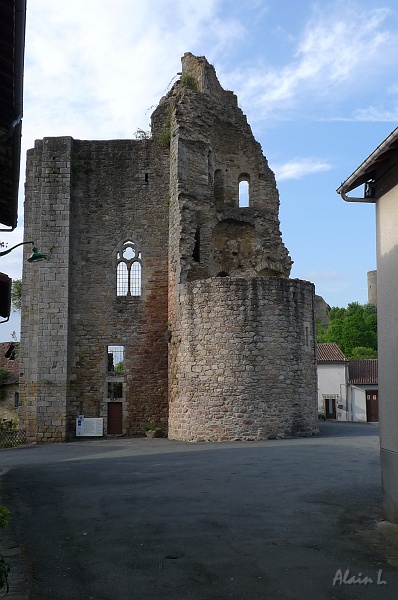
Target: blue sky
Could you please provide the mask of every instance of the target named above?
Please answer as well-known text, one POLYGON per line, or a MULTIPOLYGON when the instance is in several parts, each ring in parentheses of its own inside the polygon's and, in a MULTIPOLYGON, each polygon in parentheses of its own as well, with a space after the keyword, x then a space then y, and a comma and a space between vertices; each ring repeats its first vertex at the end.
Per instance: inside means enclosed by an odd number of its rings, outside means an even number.
MULTIPOLYGON (((137 128, 148 129, 150 114, 181 69, 180 58, 186 51, 205 56, 215 67, 222 86, 234 91, 276 176, 281 201, 280 216, 283 239, 294 262, 292 277, 314 281, 317 292, 331 305, 345 306, 352 301, 367 302, 367 271, 375 268, 375 217, 373 205, 344 203, 335 190, 398 124, 398 76, 396 67, 398 52, 398 6, 394 0, 327 1, 285 0, 96 0, 57 2, 50 0, 35 0, 28 3, 26 40, 20 218, 18 230, 4 237, 9 246, 23 240, 23 191, 25 155, 36 139, 50 136, 69 135, 78 139, 132 138, 137 128)), ((15 251, 2 260, 2 270, 15 278, 21 274, 21 252, 15 251)), ((11 321, 0 329, 1 340, 8 340, 13 329, 19 330, 18 318, 15 314, 11 321)))

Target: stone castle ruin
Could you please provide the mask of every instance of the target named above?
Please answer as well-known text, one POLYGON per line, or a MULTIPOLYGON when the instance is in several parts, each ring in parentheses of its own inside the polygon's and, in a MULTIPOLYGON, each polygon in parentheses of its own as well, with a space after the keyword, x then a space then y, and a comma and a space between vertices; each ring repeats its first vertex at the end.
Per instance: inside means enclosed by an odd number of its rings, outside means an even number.
POLYGON ((317 387, 312 283, 289 278, 292 261, 282 242, 278 219, 279 199, 275 179, 232 92, 223 90, 208 60, 186 53, 182 59, 182 75, 152 114, 151 134, 135 140, 81 141, 69 137, 43 138, 28 152, 25 212, 25 240, 36 240, 48 255, 47 261, 24 268, 21 344, 20 419, 31 441, 64 441, 74 436, 77 415, 104 418, 104 434, 136 435, 150 419, 161 425, 171 439, 193 441, 258 440, 281 435, 308 435, 317 431, 317 387))

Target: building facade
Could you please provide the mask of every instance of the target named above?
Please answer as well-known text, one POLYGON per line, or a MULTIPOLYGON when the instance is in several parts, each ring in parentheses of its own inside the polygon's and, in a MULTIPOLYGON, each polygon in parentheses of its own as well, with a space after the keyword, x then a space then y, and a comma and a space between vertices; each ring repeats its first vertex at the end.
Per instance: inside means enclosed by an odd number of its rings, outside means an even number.
POLYGON ((32 441, 63 441, 73 436, 77 416, 103 417, 105 434, 137 435, 148 420, 155 420, 171 438, 192 441, 218 441, 236 439, 262 439, 275 435, 309 435, 317 430, 316 375, 313 284, 288 278, 292 262, 281 238, 279 226, 279 199, 274 176, 233 93, 223 89, 207 59, 186 53, 182 60, 182 76, 152 114, 151 134, 138 140, 80 141, 69 137, 40 139, 28 153, 25 212, 25 237, 39 241, 49 260, 24 273, 21 339, 21 418, 32 441))
POLYGON ((330 419, 342 421, 349 420, 347 398, 348 368, 349 362, 336 343, 319 343, 317 346, 317 363, 318 385, 318 411, 320 416, 327 420, 330 419))
POLYGON ((342 421, 365 422, 378 422, 378 359, 348 360, 336 343, 319 343, 317 348, 318 396, 318 411, 321 418, 342 421))
POLYGON ((384 514, 386 519, 398 523, 398 415, 397 404, 398 372, 397 368, 398 356, 398 306, 397 299, 398 277, 398 168, 397 164, 398 146, 398 128, 396 128, 346 180, 337 190, 344 200, 352 202, 368 202, 375 203, 376 209, 377 297, 378 319, 378 374, 381 472, 382 476, 384 514), (363 192, 347 195, 362 185, 364 186, 363 192))

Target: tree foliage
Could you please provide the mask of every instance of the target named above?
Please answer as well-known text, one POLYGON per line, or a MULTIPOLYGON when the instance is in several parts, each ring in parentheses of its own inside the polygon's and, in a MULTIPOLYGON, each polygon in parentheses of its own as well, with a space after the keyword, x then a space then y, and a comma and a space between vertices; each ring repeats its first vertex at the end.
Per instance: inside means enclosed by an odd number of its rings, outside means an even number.
POLYGON ((16 279, 12 281, 11 298, 12 306, 14 311, 19 312, 21 312, 21 303, 22 287, 22 283, 21 279, 16 279))
POLYGON ((378 355, 377 350, 371 349, 373 348, 361 347, 357 347, 353 349, 351 359, 355 360, 370 359, 376 359, 378 355))
POLYGON ((330 309, 328 314, 330 321, 329 326, 317 322, 317 339, 318 343, 327 342, 335 342, 343 352, 347 358, 355 359, 360 358, 377 358, 377 310, 375 305, 369 304, 362 305, 356 302, 348 304, 347 308, 333 307, 330 309))

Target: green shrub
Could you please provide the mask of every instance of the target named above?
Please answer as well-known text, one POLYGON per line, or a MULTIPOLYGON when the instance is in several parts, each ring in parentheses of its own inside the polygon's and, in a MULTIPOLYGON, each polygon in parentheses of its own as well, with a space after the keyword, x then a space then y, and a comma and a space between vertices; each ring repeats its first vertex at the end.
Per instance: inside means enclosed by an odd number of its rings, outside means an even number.
POLYGON ((180 80, 181 81, 181 85, 195 92, 199 92, 199 88, 197 79, 193 76, 189 74, 185 75, 183 75, 180 80))

